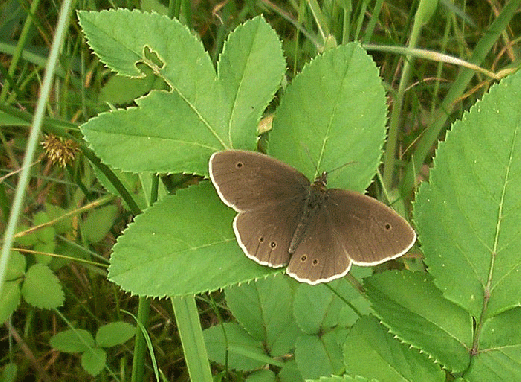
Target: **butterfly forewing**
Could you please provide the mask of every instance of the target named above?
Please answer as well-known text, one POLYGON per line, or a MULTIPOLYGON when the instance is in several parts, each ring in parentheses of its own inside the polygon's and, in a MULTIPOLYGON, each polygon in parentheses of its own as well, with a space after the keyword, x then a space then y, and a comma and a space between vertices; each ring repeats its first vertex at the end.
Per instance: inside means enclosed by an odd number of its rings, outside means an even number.
POLYGON ((280 202, 305 193, 310 183, 305 176, 293 168, 271 157, 258 153, 247 151, 231 150, 214 153, 211 158, 209 163, 210 177, 222 200, 237 211, 251 210, 271 204, 275 205, 280 202))
POLYGON ((375 265, 404 254, 413 244, 415 240, 415 232, 405 220, 393 210, 375 199, 350 191, 331 188, 328 192, 328 201, 327 206, 331 220, 332 228, 340 239, 344 248, 356 265, 375 265))

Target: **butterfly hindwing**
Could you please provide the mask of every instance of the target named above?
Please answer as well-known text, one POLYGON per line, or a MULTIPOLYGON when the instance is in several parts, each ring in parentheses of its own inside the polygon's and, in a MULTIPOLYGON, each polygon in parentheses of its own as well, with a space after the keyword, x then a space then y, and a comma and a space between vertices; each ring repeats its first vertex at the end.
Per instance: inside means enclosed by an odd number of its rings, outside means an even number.
POLYGON ((327 206, 331 220, 332 227, 347 252, 355 264, 362 265, 375 265, 404 254, 413 244, 415 240, 415 232, 405 220, 391 208, 372 198, 352 191, 336 189, 329 189, 328 194, 328 201, 327 206))
POLYGON ((248 257, 263 265, 267 265, 273 267, 281 267, 288 264, 290 256, 288 249, 297 225, 303 206, 305 199, 293 197, 295 198, 285 200, 279 203, 270 204, 261 208, 240 212, 236 217, 234 221, 234 230, 239 244, 248 257))
POLYGON ((310 220, 306 229, 305 234, 292 256, 287 269, 287 273, 298 280, 306 282, 313 285, 322 282, 327 282, 337 278, 343 277, 349 270, 352 262, 348 254, 343 247, 341 242, 341 238, 333 232, 331 218, 327 209, 323 204, 310 220))

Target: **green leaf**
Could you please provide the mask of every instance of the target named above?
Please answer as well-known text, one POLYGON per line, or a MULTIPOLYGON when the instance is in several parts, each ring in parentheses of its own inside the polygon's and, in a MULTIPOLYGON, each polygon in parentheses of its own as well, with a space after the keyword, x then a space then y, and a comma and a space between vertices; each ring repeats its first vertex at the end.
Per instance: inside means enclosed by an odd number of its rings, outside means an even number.
POLYGON ((386 132, 386 100, 382 84, 375 64, 363 49, 358 44, 352 43, 332 49, 317 57, 302 70, 287 88, 274 117, 269 149, 270 154, 298 169, 311 179, 323 171, 338 169, 329 174, 328 183, 330 187, 350 189, 361 192, 370 184, 379 163, 386 132))
POLYGON ((455 122, 444 142, 440 143, 428 183, 423 183, 417 195, 414 212, 416 224, 429 272, 434 276, 435 282, 446 297, 469 311, 477 321, 482 316, 489 317, 521 304, 521 258, 518 251, 521 246, 521 205, 519 198, 521 189, 521 72, 517 72, 491 88, 489 92, 465 114, 461 121, 455 122))
POLYGON ((110 78, 101 90, 99 102, 115 105, 129 103, 133 102, 137 98, 143 96, 155 86, 159 86, 156 76, 151 73, 141 78, 134 78, 121 75, 116 75, 110 78))
POLYGON ((246 382, 275 382, 276 380, 275 374, 270 370, 260 370, 250 374, 246 379, 246 382))
POLYGON ((5 322, 9 317, 16 309, 20 302, 21 296, 21 292, 20 288, 21 280, 15 281, 6 281, 2 288, 2 294, 0 297, 0 322, 5 322))
POLYGON ((293 359, 284 363, 284 365, 281 369, 278 375, 280 382, 305 382, 301 375, 295 360, 293 359))
POLYGON ((342 360, 342 344, 345 339, 345 329, 339 328, 327 333, 321 337, 314 335, 303 335, 298 338, 296 342, 295 353, 295 358, 300 372, 305 379, 317 378, 321 376, 327 376, 340 373, 343 369, 342 360))
POLYGON ((17 251, 12 251, 8 262, 5 277, 5 281, 13 281, 16 279, 20 278, 24 275, 26 268, 26 257, 17 251))
POLYGON ((14 363, 7 363, 4 367, 4 368, 1 375, 0 376, 0 381, 3 382, 14 382, 16 381, 17 371, 17 365, 14 363))
POLYGON ((91 334, 87 331, 83 329, 70 329, 59 333, 53 336, 50 340, 50 345, 54 348, 60 351, 65 352, 71 353, 84 352, 95 347, 95 343, 94 339, 91 334))
POLYGON ((235 212, 221 202, 212 186, 207 181, 202 184, 178 191, 176 195, 166 197, 137 217, 114 246, 109 269, 109 279, 133 294, 157 297, 185 295, 211 291, 231 285, 264 277, 282 271, 262 266, 248 259, 237 244, 232 227, 232 222, 235 212))
POLYGON ((295 293, 294 313, 298 324, 301 330, 308 334, 316 334, 320 332, 330 306, 335 296, 323 285, 316 286, 306 285, 302 284, 295 293))
POLYGON ((136 328, 132 325, 128 323, 124 322, 114 322, 100 327, 97 332, 95 337, 96 342, 99 347, 111 347, 122 344, 126 342, 136 334, 136 328))
POLYGON ((514 381, 521 380, 521 324, 521 308, 517 307, 498 315, 486 321, 483 326, 481 340, 479 344, 479 353, 473 358, 472 365, 469 371, 465 376, 468 381, 514 381))
POLYGON ((118 215, 118 206, 110 204, 90 211, 86 219, 81 224, 81 230, 83 238, 89 243, 97 243, 103 240, 112 227, 115 220, 118 215))
MULTIPOLYGON (((352 286, 346 279, 339 279, 328 284, 336 293, 334 293, 324 285, 313 286, 301 283, 295 294, 294 309, 294 314, 301 330, 308 334, 317 334, 321 333, 325 330, 339 326, 346 327, 353 325, 358 316, 342 299, 349 301, 352 304, 362 313, 368 313, 370 310, 368 303, 352 286)), ((372 271, 367 268, 352 268, 355 274, 367 274, 372 271)))
POLYGON ((154 91, 146 97, 136 100, 138 107, 125 110, 118 110, 100 115, 91 119, 82 126, 82 131, 96 153, 107 164, 122 171, 139 172, 182 172, 204 174, 208 174, 207 162, 211 153, 220 149, 222 145, 212 130, 194 109, 177 93, 154 91))
POLYGON ((232 147, 252 148, 255 141, 256 124, 280 83, 285 67, 278 36, 260 16, 247 22, 233 33, 224 47, 222 56, 224 63, 219 65, 219 79, 208 55, 201 44, 188 29, 176 20, 154 14, 147 14, 136 11, 119 10, 107 12, 79 12, 80 22, 92 48, 109 67, 121 74, 132 76, 141 76, 135 64, 144 62, 168 85, 172 92, 153 91, 147 96, 136 101, 138 107, 104 114, 90 120, 82 126, 82 131, 97 154, 111 167, 127 171, 180 172, 208 174, 207 160, 214 151, 232 147), (266 58, 262 65, 258 61, 260 56, 266 58), (127 25, 133 25, 130 33, 127 25))
POLYGON ((340 381, 349 382, 374 382, 377 380, 373 379, 369 380, 369 379, 362 377, 359 376, 353 377, 346 375, 342 376, 320 377, 319 379, 307 380, 307 382, 342 382, 340 381))
POLYGON ((459 306, 444 298, 432 281, 429 275, 404 271, 400 272, 394 272, 388 271, 365 279, 364 285, 368 296, 377 315, 389 329, 403 341, 421 350, 448 369, 454 372, 461 372, 468 368, 470 360, 469 350, 472 346, 473 323, 469 314, 459 306))
MULTIPOLYGON (((141 181, 144 179, 150 179, 153 174, 144 172, 137 174, 129 172, 125 172, 111 168, 111 170, 116 177, 120 180, 123 185, 130 194, 141 209, 145 209, 148 205, 147 203, 141 181)), ((114 195, 119 195, 118 191, 112 184, 102 171, 95 167, 94 170, 97 179, 108 192, 114 195)), ((125 208, 130 209, 125 200, 121 199, 125 208)), ((161 194, 161 188, 160 190, 160 196, 161 194)))
POLYGON ((41 264, 48 265, 52 262, 53 258, 52 256, 47 255, 47 253, 53 253, 55 250, 55 243, 56 242, 53 241, 49 242, 38 242, 34 245, 33 249, 38 252, 42 252, 40 253, 36 253, 34 256, 36 261, 41 264))
POLYGON ((90 375, 95 376, 99 374, 103 369, 105 367, 106 363, 107 354, 103 349, 99 348, 93 348, 84 352, 81 357, 81 365, 90 375))
POLYGON ((264 353, 261 342, 254 339, 242 328, 238 325, 234 323, 225 323, 220 325, 209 328, 203 332, 208 353, 210 359, 223 365, 225 364, 226 350, 228 346, 228 364, 230 368, 238 370, 252 370, 271 363, 280 364, 280 362, 273 360, 264 353), (226 333, 226 339, 224 335, 223 329, 226 333))
POLYGON ((58 206, 54 205, 50 203, 45 203, 45 209, 50 220, 61 218, 55 222, 53 226, 57 234, 62 234, 70 232, 72 228, 73 217, 70 216, 63 218, 60 217, 71 211, 68 211, 58 206))
POLYGON ((116 11, 88 12, 79 12, 80 24, 87 38, 89 44, 104 63, 114 71, 127 76, 143 76, 135 64, 143 62, 154 69, 159 76, 195 110, 208 125, 222 128, 222 95, 216 80, 216 73, 211 61, 202 44, 191 31, 177 20, 156 14, 120 9, 116 11), (146 54, 147 49, 153 52, 162 60, 158 66, 146 54))
POLYGON ((344 358, 346 373, 350 375, 357 375, 372 379, 389 382, 422 381, 438 382, 445 381, 444 372, 423 354, 417 350, 399 342, 373 317, 363 316, 355 325, 347 337, 344 347, 344 358))
POLYGON ((137 100, 138 108, 103 114, 82 125, 82 132, 104 162, 112 167, 126 171, 183 172, 207 173, 206 161, 210 154, 222 145, 216 135, 224 135, 223 102, 223 93, 217 79, 215 70, 200 41, 179 21, 155 14, 149 14, 136 11, 119 10, 104 12, 79 12, 80 23, 90 45, 106 65, 120 74, 131 76, 141 76, 136 63, 146 63, 172 88, 172 93, 154 91, 144 98, 137 100), (148 49, 162 61, 158 65, 145 54, 148 49))
POLYGON ((296 338, 299 332, 292 314, 293 298, 293 292, 290 283, 296 283, 285 276, 257 280, 257 282, 230 287, 226 289, 226 301, 233 315, 252 337, 263 342, 265 350, 272 356, 281 356, 288 353, 294 346, 296 338))
POLYGON ((22 288, 22 293, 25 300, 30 304, 38 308, 47 309, 53 309, 62 305, 64 300, 64 295, 59 280, 49 268, 47 265, 41 264, 35 264, 28 269, 22 288))
MULTIPOLYGON (((229 117, 227 123, 227 140, 231 141, 236 148, 252 148, 257 135, 257 125, 266 107, 272 99, 282 80, 286 64, 282 54, 281 43, 276 33, 262 17, 257 17, 238 27, 229 35, 219 59, 218 66, 219 79, 222 84, 226 97, 229 117)), ((222 137, 224 141, 226 137, 222 137)))
MULTIPOLYGON (((15 238, 16 242, 20 245, 27 246, 31 246, 35 245, 38 241, 37 236, 33 233, 29 234, 26 234, 15 238)), ((18 233, 27 231, 30 227, 25 224, 22 223, 17 226, 16 232, 18 233)))
POLYGON ((0 111, 0 126, 31 126, 31 122, 30 122, 26 120, 10 114, 3 111, 0 111))
POLYGON ((17 251, 12 251, 8 262, 5 277, 5 282, 2 289, 2 294, 0 297, 0 322, 5 322, 14 311, 15 311, 19 304, 21 299, 21 285, 26 268, 26 257, 21 254, 17 251))
MULTIPOLYGON (((39 241, 45 243, 54 242, 55 231, 53 226, 47 226, 46 227, 36 230, 35 233, 39 241)), ((36 226, 48 223, 50 219, 46 212, 41 211, 35 214, 34 219, 33 225, 36 226)))
MULTIPOLYGON (((37 230, 31 235, 35 235, 36 239, 33 249, 36 251, 46 253, 50 253, 54 252, 55 247, 55 243, 54 239, 55 235, 55 230, 53 226, 46 226, 37 230)), ((45 224, 49 222, 50 218, 46 212, 41 211, 36 213, 33 220, 33 226, 37 226, 45 224)), ((44 264, 48 264, 52 261, 52 257, 38 253, 34 255, 37 262, 44 264)))

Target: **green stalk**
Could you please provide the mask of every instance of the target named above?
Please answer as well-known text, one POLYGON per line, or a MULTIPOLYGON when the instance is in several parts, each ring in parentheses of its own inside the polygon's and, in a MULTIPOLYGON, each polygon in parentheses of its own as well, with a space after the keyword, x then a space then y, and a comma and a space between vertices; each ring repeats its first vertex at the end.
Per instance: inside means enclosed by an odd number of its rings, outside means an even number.
POLYGON ((383 0, 376 0, 376 1, 375 5, 373 9, 372 16, 367 25, 366 32, 365 30, 364 35, 362 43, 365 44, 372 40, 374 30, 379 20, 379 15, 380 15, 383 4, 383 0))
MULTIPOLYGON (((415 186, 415 181, 416 169, 420 168, 433 146, 437 141, 440 133, 445 126, 447 120, 454 108, 454 102, 462 96, 474 74, 473 70, 465 68, 460 70, 459 74, 439 107, 437 115, 433 119, 435 122, 427 128, 419 140, 411 161, 407 166, 401 191, 403 196, 407 198, 411 195, 412 191, 415 186)), ((476 65, 480 65, 501 34, 506 28, 514 15, 521 5, 521 0, 513 0, 507 3, 499 15, 490 26, 476 46, 471 57, 470 61, 476 65)))
MULTIPOLYGON (((392 189, 393 177, 396 158, 396 150, 404 96, 405 90, 410 82, 412 65, 414 61, 411 55, 407 55, 405 61, 398 89, 393 105, 391 115, 387 142, 384 154, 383 165, 384 163, 383 171, 384 170, 383 176, 384 184, 388 189, 392 189)), ((421 0, 418 6, 418 9, 415 15, 414 21, 408 46, 409 50, 415 48, 423 25, 428 21, 432 14, 437 2, 432 0, 421 0)))
POLYGON ((317 25, 319 31, 322 38, 322 45, 325 45, 326 40, 330 33, 329 26, 327 20, 322 11, 317 1, 318 0, 307 0, 308 7, 309 7, 317 25))
POLYGON ((69 25, 70 11, 75 0, 64 0, 60 12, 56 32, 46 67, 39 98, 37 102, 34 118, 28 140, 26 152, 23 162, 11 212, 4 236, 3 246, 0 257, 0 296, 1 296, 6 273, 6 270, 13 242, 13 238, 21 211, 29 179, 29 176, 35 152, 39 142, 39 138, 44 118, 47 101, 51 91, 55 71, 58 64, 59 53, 69 25))
MULTIPOLYGON (((133 359, 132 382, 139 382, 144 381, 145 363, 145 356, 147 348, 147 344, 144 331, 147 331, 149 319, 151 299, 146 297, 139 297, 138 312, 137 319, 143 329, 143 330, 137 332, 134 350, 133 359)), ((152 206, 157 201, 158 193, 159 177, 156 175, 152 175, 152 185, 150 191, 149 206, 152 206)))
POLYGON ((177 324, 183 347, 185 359, 187 365, 191 380, 199 382, 213 382, 209 364, 201 326, 194 296, 172 297, 172 302, 177 324))
POLYGON ((351 2, 349 2, 347 7, 343 8, 343 24, 342 37, 341 44, 346 44, 349 42, 351 25, 350 20, 351 20, 352 10, 352 6, 351 2))
MULTIPOLYGON (((139 382, 144 381, 144 373, 145 357, 147 346, 143 332, 144 331, 138 330, 136 334, 133 357, 132 373, 131 382, 139 382)), ((145 331, 148 326, 150 307, 150 299, 145 297, 139 297, 137 320, 145 331)))

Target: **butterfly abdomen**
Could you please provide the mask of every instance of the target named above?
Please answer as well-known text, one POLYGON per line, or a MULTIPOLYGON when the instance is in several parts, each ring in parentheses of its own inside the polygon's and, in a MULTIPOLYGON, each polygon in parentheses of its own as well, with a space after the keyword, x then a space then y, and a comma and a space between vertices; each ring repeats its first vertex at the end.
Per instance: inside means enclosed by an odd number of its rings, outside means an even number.
POLYGON ((308 192, 302 213, 301 214, 298 224, 292 238, 288 251, 292 255, 296 249, 303 239, 310 222, 313 218, 324 205, 324 201, 327 196, 326 189, 321 187, 315 187, 315 182, 308 190, 308 192))

